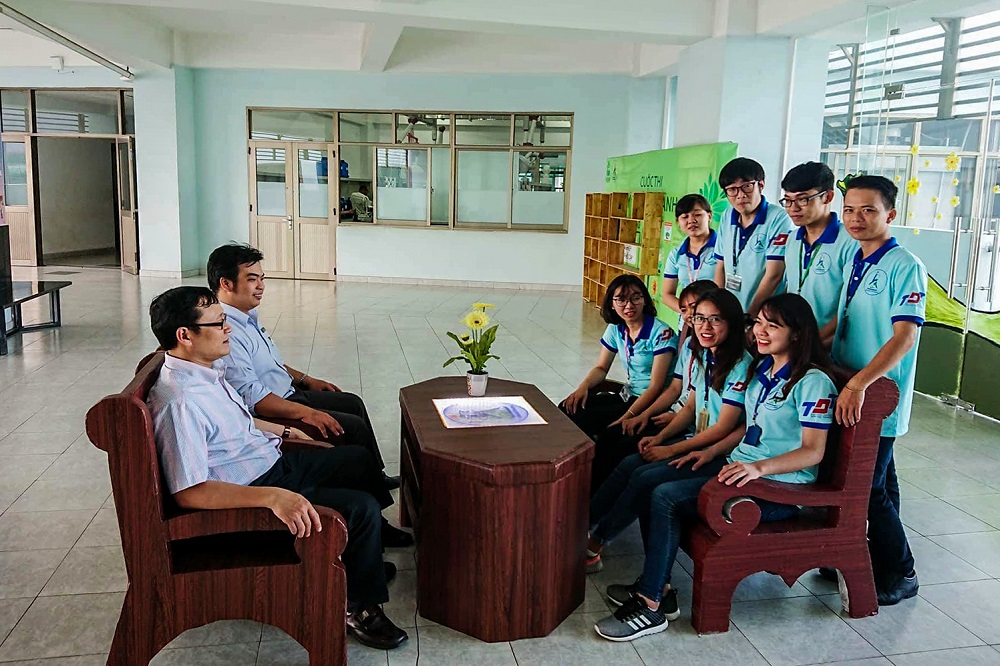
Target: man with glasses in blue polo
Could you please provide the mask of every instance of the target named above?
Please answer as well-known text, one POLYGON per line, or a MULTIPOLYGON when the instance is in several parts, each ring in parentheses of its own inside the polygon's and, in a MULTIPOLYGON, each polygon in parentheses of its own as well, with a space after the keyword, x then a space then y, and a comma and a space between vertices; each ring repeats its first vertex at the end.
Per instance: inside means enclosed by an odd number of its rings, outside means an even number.
POLYGON ((785 250, 785 279, 787 292, 800 294, 811 305, 820 329, 821 338, 828 347, 832 342, 836 326, 837 310, 844 281, 844 268, 851 265, 859 245, 844 228, 835 212, 830 209, 834 197, 835 177, 828 165, 817 162, 807 162, 791 169, 781 182, 784 195, 780 202, 797 228, 787 242, 785 250))
MULTIPOLYGON (((843 225, 861 247, 843 273, 845 280, 839 301, 833 355, 836 363, 858 371, 845 386, 837 401, 836 418, 841 425, 852 426, 859 422, 869 386, 880 377, 887 377, 898 385, 900 396, 898 407, 883 422, 868 509, 868 539, 879 605, 893 605, 918 593, 918 581, 913 558, 900 518, 900 497, 893 456, 894 439, 907 433, 912 402, 920 329, 924 322, 928 281, 926 270, 919 259, 898 244, 892 235, 890 225, 896 216, 895 203, 898 191, 894 183, 885 177, 865 175, 848 180, 843 207, 843 225)), ((829 578, 831 571, 820 572, 829 578)))
POLYGON ((747 158, 736 158, 725 165, 720 172, 719 181, 731 205, 723 216, 715 253, 717 261, 715 283, 737 295, 744 310, 752 317, 756 316, 761 304, 772 295, 781 293, 784 277, 785 247, 792 231, 792 225, 788 216, 780 206, 771 205, 762 194, 765 177, 764 169, 758 162, 747 158))

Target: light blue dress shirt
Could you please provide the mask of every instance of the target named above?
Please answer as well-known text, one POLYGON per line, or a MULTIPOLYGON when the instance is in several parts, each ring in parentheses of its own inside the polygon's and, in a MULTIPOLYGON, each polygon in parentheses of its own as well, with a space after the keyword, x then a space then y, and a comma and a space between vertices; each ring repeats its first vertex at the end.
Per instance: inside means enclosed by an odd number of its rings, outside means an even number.
POLYGON ((224 359, 226 367, 226 378, 252 409, 262 399, 271 393, 285 399, 293 394, 292 379, 285 367, 279 351, 267 332, 259 323, 257 308, 247 314, 229 305, 221 303, 232 329, 230 336, 230 355, 224 359))

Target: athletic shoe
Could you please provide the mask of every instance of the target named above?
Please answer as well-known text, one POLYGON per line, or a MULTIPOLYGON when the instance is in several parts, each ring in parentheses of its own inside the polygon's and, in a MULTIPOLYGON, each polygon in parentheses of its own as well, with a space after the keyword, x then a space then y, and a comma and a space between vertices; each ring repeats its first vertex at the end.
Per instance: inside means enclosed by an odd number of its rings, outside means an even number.
MULTIPOLYGON (((611 585, 606 588, 606 594, 609 600, 615 605, 620 607, 626 603, 637 594, 638 588, 638 578, 635 582, 629 585, 615 584, 611 585)), ((659 609, 666 617, 670 621, 674 621, 678 619, 680 615, 676 589, 671 587, 663 596, 661 600, 659 609)))
POLYGON ((668 621, 664 613, 659 610, 650 610, 643 599, 632 597, 610 616, 601 620, 595 624, 595 631, 602 637, 610 641, 621 642, 630 641, 643 636, 661 632, 668 627, 668 621))
POLYGON ((894 605, 905 599, 912 598, 918 593, 919 585, 916 572, 914 570, 910 576, 900 577, 892 587, 885 589, 877 589, 877 600, 879 606, 889 606, 894 605))
POLYGON ((600 553, 594 553, 588 550, 585 560, 585 568, 586 574, 592 574, 597 573, 603 570, 603 564, 600 553))

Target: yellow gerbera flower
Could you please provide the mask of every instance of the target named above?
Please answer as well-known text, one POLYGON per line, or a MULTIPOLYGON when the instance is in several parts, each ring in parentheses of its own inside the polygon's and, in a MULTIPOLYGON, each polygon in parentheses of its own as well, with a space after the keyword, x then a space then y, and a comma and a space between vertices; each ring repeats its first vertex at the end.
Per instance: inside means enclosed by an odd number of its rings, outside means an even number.
POLYGON ((919 153, 919 146, 917 145, 912 145, 910 149, 911 154, 915 156, 919 153))
POLYGON ((495 308, 496 306, 492 304, 480 302, 477 302, 472 305, 472 309, 482 312, 489 308, 495 308))
POLYGON ((956 207, 959 205, 960 201, 960 197, 956 195, 952 197, 951 196, 950 203, 952 207, 956 207))
POLYGON ((918 194, 921 183, 917 178, 912 178, 907 181, 906 187, 908 195, 914 196, 918 194))
POLYGON ((945 170, 951 172, 958 171, 960 164, 961 159, 955 152, 951 152, 945 159, 945 170))
POLYGON ((490 320, 488 316, 484 313, 479 311, 475 311, 466 315, 463 320, 463 323, 471 329, 475 331, 480 330, 489 324, 490 320))

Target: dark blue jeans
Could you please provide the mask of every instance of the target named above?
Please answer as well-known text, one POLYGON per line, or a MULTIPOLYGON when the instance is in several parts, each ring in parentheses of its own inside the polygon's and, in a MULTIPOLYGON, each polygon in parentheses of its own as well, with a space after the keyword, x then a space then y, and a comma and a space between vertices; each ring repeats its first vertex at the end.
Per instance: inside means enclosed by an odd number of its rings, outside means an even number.
MULTIPOLYGON (((691 478, 662 484, 653 491, 649 509, 649 532, 645 548, 645 563, 638 587, 638 593, 655 602, 660 602, 663 587, 670 582, 670 576, 680 544, 684 523, 697 514, 697 501, 702 486, 707 482, 708 478, 691 478)), ((798 507, 754 499, 761 509, 761 522, 781 520, 794 516, 798 511, 798 507)))
POLYGON ((874 472, 868 511, 868 542, 876 586, 880 588, 895 585, 899 578, 910 574, 914 568, 914 560, 899 515, 899 490, 893 455, 894 437, 881 437, 874 472))
POLYGON ((650 499, 655 488, 665 483, 696 478, 702 483, 717 474, 725 464, 725 459, 720 457, 693 471, 689 463, 681 468, 671 466, 668 460, 648 463, 638 454, 632 454, 624 459, 595 493, 591 501, 590 512, 591 538, 606 546, 634 521, 640 519, 644 544, 647 540, 650 499))

